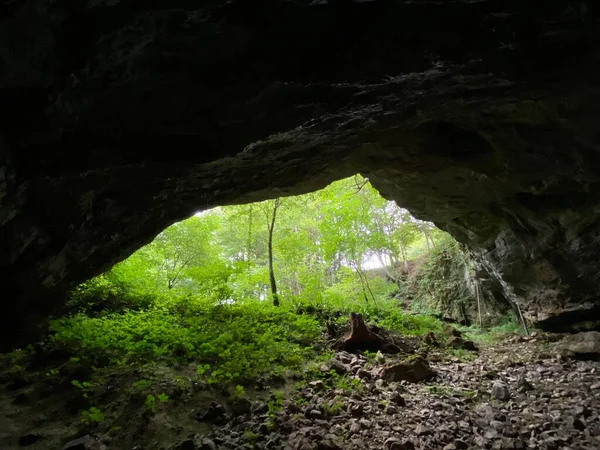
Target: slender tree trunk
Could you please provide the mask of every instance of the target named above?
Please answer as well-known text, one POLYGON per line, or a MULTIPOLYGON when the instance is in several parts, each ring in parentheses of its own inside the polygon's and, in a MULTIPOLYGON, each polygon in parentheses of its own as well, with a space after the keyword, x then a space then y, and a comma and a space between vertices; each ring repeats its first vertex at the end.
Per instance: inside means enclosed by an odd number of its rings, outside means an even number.
MULTIPOLYGON (((248 232, 246 250, 246 263, 250 263, 250 258, 252 246, 252 236, 253 230, 252 232, 253 220, 253 205, 251 204, 249 205, 248 226, 248 232)), ((249 270, 249 264, 247 264, 247 270, 249 270)))
MULTIPOLYGON (((379 260, 381 265, 384 269, 386 273, 386 274, 389 278, 391 280, 395 283, 398 283, 398 278, 393 275, 389 269, 389 267, 384 260, 384 256, 388 256, 386 255, 382 255, 381 253, 377 252, 377 256, 379 260)), ((391 257, 390 260, 391 262, 391 257)))
POLYGON ((430 251, 431 249, 431 248, 428 235, 426 231, 422 229, 423 234, 425 238, 427 250, 430 251))
POLYGON ((376 301, 373 293, 370 287, 366 274, 362 270, 360 263, 357 258, 355 253, 353 251, 353 260, 356 271, 360 279, 364 297, 367 302, 369 301, 369 296, 368 298, 367 291, 368 291, 374 304, 376 305, 376 301))
POLYGON ((274 306, 279 306, 280 304, 279 297, 278 297, 276 281, 274 273, 273 260, 273 235, 276 218, 277 210, 279 206, 280 202, 279 198, 275 199, 270 223, 268 227, 268 249, 269 271, 269 276, 273 302, 274 306))
POLYGON ((408 266, 407 251, 406 247, 402 244, 400 246, 401 254, 403 261, 404 269, 407 274, 408 272, 408 266))
POLYGON ((482 328, 482 323, 481 304, 479 287, 479 283, 478 279, 475 279, 476 289, 476 294, 478 310, 479 327, 482 328))

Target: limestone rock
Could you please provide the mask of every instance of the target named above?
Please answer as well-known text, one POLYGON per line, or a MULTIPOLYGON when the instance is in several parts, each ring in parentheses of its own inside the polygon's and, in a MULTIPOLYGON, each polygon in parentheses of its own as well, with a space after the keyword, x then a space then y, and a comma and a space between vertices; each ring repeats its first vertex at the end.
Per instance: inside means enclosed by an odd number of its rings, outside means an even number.
POLYGON ((496 399, 502 401, 506 401, 510 400, 510 392, 508 387, 505 383, 501 382, 495 382, 492 387, 492 396, 496 399))
POLYGON ((22 447, 26 447, 30 446, 34 444, 42 438, 43 437, 39 434, 35 433, 30 433, 28 434, 20 437, 18 441, 18 445, 22 447))
POLYGON ((244 398, 238 398, 232 405, 232 411, 234 415, 241 415, 250 413, 250 412, 252 408, 252 404, 248 399, 244 398))
POLYGON ((587 332, 582 332, 567 336, 556 345, 559 352, 566 355, 570 355, 582 357, 588 357, 593 358, 600 357, 600 332, 596 331, 589 331, 587 332))
POLYGON ((463 338, 455 336, 451 336, 447 343, 448 347, 449 346, 456 349, 463 349, 471 351, 476 351, 478 350, 476 346, 473 341, 468 340, 464 340, 463 338))
POLYGON ((203 422, 216 423, 214 424, 222 423, 226 420, 225 411, 222 405, 216 402, 212 402, 206 409, 197 412, 196 416, 196 420, 203 422))
POLYGON ((63 446, 63 450, 91 450, 93 447, 93 440, 90 435, 86 435, 79 438, 70 441, 63 446))
POLYGON ((387 381, 394 382, 405 380, 414 383, 427 380, 432 378, 435 376, 435 372, 424 358, 420 357, 412 357, 405 360, 404 362, 391 364, 384 367, 382 373, 382 378, 387 381))

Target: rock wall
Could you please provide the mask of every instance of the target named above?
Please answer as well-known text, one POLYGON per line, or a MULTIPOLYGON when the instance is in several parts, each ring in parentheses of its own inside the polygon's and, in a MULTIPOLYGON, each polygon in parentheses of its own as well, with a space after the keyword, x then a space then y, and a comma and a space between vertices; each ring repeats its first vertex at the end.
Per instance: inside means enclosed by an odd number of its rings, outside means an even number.
POLYGON ((548 1, 538 5, 502 0, 474 1, 313 1, 305 0, 169 2, 125 0, 26 0, 5 2, 0 7, 0 275, 3 340, 6 347, 34 335, 40 320, 59 308, 66 289, 129 255, 168 225, 203 208, 309 191, 358 171, 369 177, 383 195, 452 233, 477 253, 498 293, 549 329, 561 329, 591 318, 600 305, 595 288, 599 280, 600 136, 598 131, 600 8, 592 2, 548 1))

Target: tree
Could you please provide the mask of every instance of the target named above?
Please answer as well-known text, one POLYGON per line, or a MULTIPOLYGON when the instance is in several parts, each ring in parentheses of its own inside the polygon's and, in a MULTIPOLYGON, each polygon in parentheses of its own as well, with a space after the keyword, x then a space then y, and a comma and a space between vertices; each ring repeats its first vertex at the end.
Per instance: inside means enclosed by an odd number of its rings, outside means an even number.
POLYGON ((274 306, 279 306, 280 302, 277 290, 277 286, 275 277, 274 273, 273 260, 273 235, 275 227, 277 212, 280 206, 280 198, 276 198, 273 202, 270 217, 267 221, 268 233, 268 256, 269 274, 269 278, 273 302, 274 306))

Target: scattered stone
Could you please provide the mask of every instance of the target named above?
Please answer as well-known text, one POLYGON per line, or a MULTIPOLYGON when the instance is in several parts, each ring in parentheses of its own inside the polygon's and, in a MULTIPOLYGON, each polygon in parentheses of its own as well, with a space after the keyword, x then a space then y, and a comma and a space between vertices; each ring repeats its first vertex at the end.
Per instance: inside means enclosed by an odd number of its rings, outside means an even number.
POLYGON ((30 433, 19 438, 18 443, 19 446, 26 447, 32 445, 41 439, 41 435, 34 433, 30 433))
POLYGON ((362 379, 366 380, 370 380, 372 376, 370 372, 362 368, 360 368, 357 372, 357 376, 362 379))
POLYGON ((517 385, 519 393, 520 392, 526 392, 534 389, 531 383, 526 379, 524 375, 521 375, 518 380, 517 385))
POLYGON ((406 359, 404 362, 392 364, 384 367, 382 374, 383 379, 390 382, 396 382, 404 380, 414 383, 431 379, 436 375, 435 371, 430 367, 426 360, 419 356, 406 359))
POLYGON ((415 430, 415 433, 420 436, 428 434, 432 433, 431 432, 431 430, 426 426, 422 424, 418 424, 415 430))
MULTIPOLYGON (((198 415, 199 420, 220 424, 211 428, 210 438, 197 435, 192 439, 181 440, 169 448, 179 450, 234 450, 239 448, 317 450, 424 449, 464 450, 480 448, 491 450, 573 450, 598 448, 600 440, 600 411, 598 407, 600 362, 575 359, 557 359, 539 344, 546 341, 545 334, 538 344, 526 341, 511 343, 485 344, 474 360, 461 362, 459 371, 455 361, 446 354, 435 366, 439 375, 435 385, 413 384, 405 376, 396 381, 393 374, 377 380, 385 370, 421 359, 412 357, 404 361, 393 355, 387 355, 387 365, 366 364, 365 357, 340 352, 333 358, 352 370, 351 378, 363 370, 371 374, 374 381, 364 381, 354 389, 335 389, 335 379, 325 377, 302 386, 299 393, 304 400, 298 403, 296 397, 285 398, 281 410, 267 417, 268 408, 264 400, 253 404, 248 401, 234 402, 230 406, 233 413, 229 418, 219 403, 212 403, 198 415), (493 399, 486 403, 481 401, 490 391, 493 399), (502 404, 496 400, 507 401, 513 398, 510 404, 502 404)), ((67 450, 95 450, 120 448, 118 438, 109 443, 99 436, 100 441, 91 440, 89 446, 72 447, 67 450)), ((18 440, 25 447, 27 435, 18 440)))
POLYGON ((492 396, 496 399, 502 401, 506 401, 510 400, 510 392, 508 387, 505 383, 497 381, 493 384, 492 389, 492 396))
POLYGON ((256 415, 264 414, 264 413, 268 412, 268 404, 263 402, 254 402, 252 406, 252 413, 256 415))
POLYGON ((214 441, 207 437, 202 437, 194 443, 196 443, 197 450, 217 450, 218 448, 214 441))
POLYGON ((196 420, 203 422, 215 423, 216 424, 226 421, 225 410, 222 405, 216 402, 212 402, 209 406, 206 411, 201 411, 196 414, 196 420))
POLYGON ((484 435, 485 438, 491 440, 496 439, 499 435, 497 431, 498 430, 492 429, 487 430, 484 435))
POLYGON ((309 410, 308 417, 315 419, 321 419, 324 417, 322 412, 320 410, 316 409, 309 410))
POLYGON ((390 450, 408 450, 406 446, 404 444, 401 439, 394 437, 392 437, 387 439, 384 443, 384 445, 385 449, 390 450))
POLYGON ((242 415, 250 413, 252 408, 252 404, 248 399, 244 398, 239 398, 233 403, 232 407, 232 411, 234 415, 242 415))
POLYGON ((70 441, 64 445, 62 450, 90 450, 92 447, 93 440, 90 435, 86 435, 76 439, 70 441))
POLYGON ((404 398, 397 391, 393 391, 389 396, 389 401, 397 405, 402 407, 406 406, 406 402, 404 398))
POLYGON ((457 349, 464 349, 470 351, 478 351, 478 349, 474 342, 469 340, 465 340, 460 337, 453 336, 449 338, 447 344, 451 347, 457 349))
POLYGON ((585 430, 586 426, 585 422, 579 419, 575 419, 573 422, 573 427, 581 431, 585 430))
POLYGON ((196 450, 196 446, 193 440, 191 439, 186 439, 180 443, 175 446, 175 450, 196 450))
POLYGON ((464 441, 460 439, 456 439, 454 442, 454 446, 455 445, 457 450, 465 450, 469 448, 468 444, 464 441))
POLYGON ((309 386, 315 389, 322 389, 324 388, 324 384, 323 381, 319 380, 315 380, 308 383, 309 386))
POLYGON ((387 405, 385 408, 384 412, 387 414, 395 414, 399 411, 398 410, 394 405, 387 405))
POLYGON ((337 374, 342 375, 349 373, 351 371, 349 367, 344 364, 340 361, 336 359, 335 359, 331 361, 330 366, 330 370, 334 370, 337 374))

